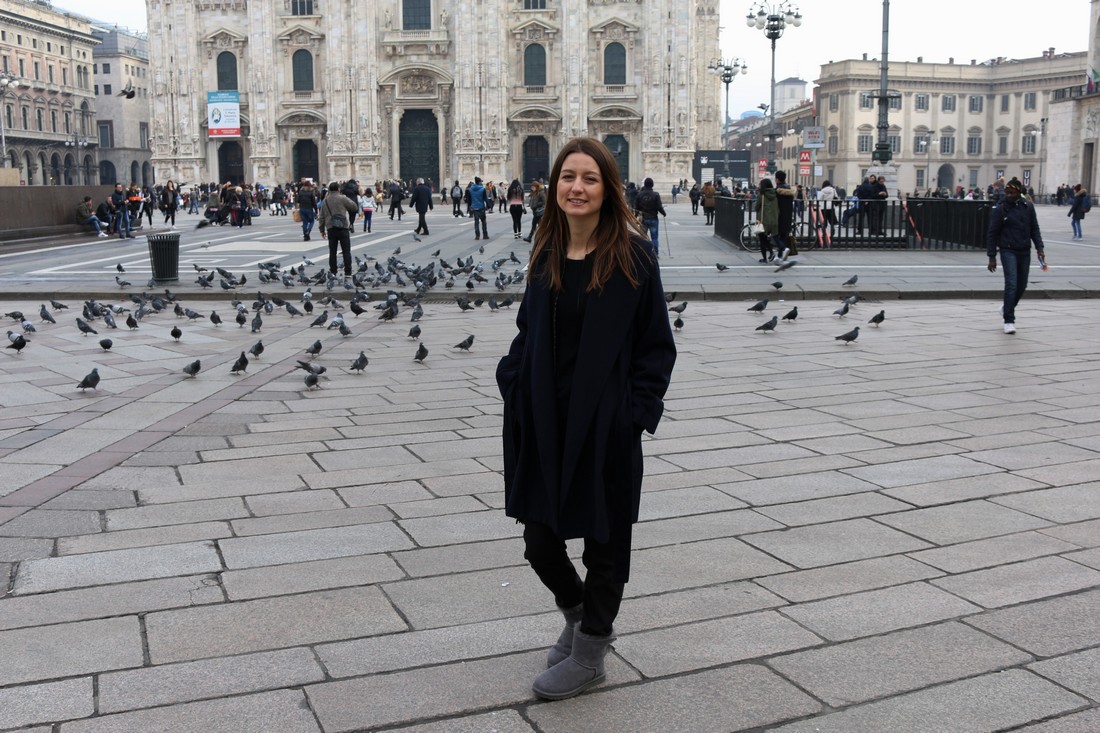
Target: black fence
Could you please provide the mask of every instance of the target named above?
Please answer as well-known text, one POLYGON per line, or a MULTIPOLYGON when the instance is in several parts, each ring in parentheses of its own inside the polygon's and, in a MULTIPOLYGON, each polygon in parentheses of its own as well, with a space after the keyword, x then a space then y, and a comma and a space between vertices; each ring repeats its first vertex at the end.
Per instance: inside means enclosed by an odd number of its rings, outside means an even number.
MULTIPOLYGON (((834 202, 831 212, 820 208, 820 202, 807 200, 796 201, 792 223, 792 234, 800 251, 816 248, 851 249, 939 249, 984 248, 991 207, 990 202, 923 198, 874 202, 850 200, 834 202)), ((755 201, 718 196, 716 203, 715 233, 724 240, 755 250, 749 228, 756 219, 755 201)))

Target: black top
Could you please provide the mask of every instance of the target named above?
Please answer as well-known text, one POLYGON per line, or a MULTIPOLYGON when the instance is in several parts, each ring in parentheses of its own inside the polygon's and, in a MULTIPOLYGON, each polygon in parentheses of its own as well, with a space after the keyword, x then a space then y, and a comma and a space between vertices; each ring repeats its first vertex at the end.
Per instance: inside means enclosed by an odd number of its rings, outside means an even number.
POLYGON ((554 296, 554 342, 555 392, 559 409, 559 428, 564 427, 573 382, 587 299, 586 288, 591 278, 594 256, 590 253, 582 260, 563 259, 562 290, 554 296))

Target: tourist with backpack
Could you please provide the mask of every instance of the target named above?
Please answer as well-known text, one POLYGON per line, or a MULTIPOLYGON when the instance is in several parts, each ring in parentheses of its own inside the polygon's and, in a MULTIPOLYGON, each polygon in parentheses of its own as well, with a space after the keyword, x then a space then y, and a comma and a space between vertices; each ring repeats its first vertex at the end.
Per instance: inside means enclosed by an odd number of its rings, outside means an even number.
POLYGON ((1081 221, 1085 215, 1091 208, 1091 197, 1088 191, 1080 184, 1076 184, 1073 188, 1073 196, 1070 209, 1067 215, 1071 218, 1073 234, 1073 240, 1082 240, 1082 232, 1081 221))

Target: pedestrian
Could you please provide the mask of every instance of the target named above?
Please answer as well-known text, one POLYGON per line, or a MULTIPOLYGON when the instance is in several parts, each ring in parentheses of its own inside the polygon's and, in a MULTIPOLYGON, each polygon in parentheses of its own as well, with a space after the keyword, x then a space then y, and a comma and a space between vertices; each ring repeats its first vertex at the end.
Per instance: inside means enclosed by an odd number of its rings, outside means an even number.
POLYGON ((276 186, 272 193, 272 201, 275 215, 287 215, 286 202, 286 193, 280 184, 276 186))
POLYGON ((340 185, 334 181, 329 185, 327 194, 319 210, 318 227, 322 236, 327 236, 329 248, 329 273, 334 276, 338 273, 337 249, 339 245, 343 260, 344 279, 352 277, 352 266, 350 238, 352 217, 357 210, 357 204, 342 193, 340 185))
POLYGON ((480 177, 475 177, 474 183, 468 187, 469 203, 469 211, 474 221, 475 235, 475 240, 488 239, 486 216, 486 207, 492 208, 492 198, 487 198, 489 194, 480 177))
POLYGON ((513 233, 514 239, 519 240, 522 236, 522 217, 526 212, 524 204, 524 192, 522 184, 517 179, 513 179, 506 192, 506 196, 508 203, 513 225, 513 233))
POLYGON ((821 202, 821 208, 825 222, 829 225, 830 236, 838 224, 835 211, 835 203, 838 199, 838 193, 827 179, 818 192, 818 197, 821 202))
POLYGON ((301 220, 304 241, 310 241, 310 234, 313 229, 317 216, 318 197, 310 179, 305 179, 302 183, 296 197, 296 202, 301 220))
POLYGON ((565 628, 548 654, 546 668, 531 686, 537 696, 553 700, 571 697, 604 680, 604 658, 615 637, 613 627, 629 577, 632 524, 638 521, 643 470, 641 432, 656 432, 676 356, 657 262, 624 198, 615 158, 602 142, 584 136, 565 142, 552 167, 546 213, 531 256, 526 292, 516 321, 519 331, 495 372, 503 403, 503 465, 506 515, 523 524, 524 556, 565 617, 565 628), (583 538, 585 577, 582 581, 568 555, 565 540, 583 538))
POLYGON ((544 214, 547 200, 547 195, 542 185, 537 179, 531 182, 531 189, 528 202, 532 213, 532 220, 530 233, 523 240, 530 243, 544 214))
POLYGON ((119 239, 128 238, 136 238, 131 229, 129 201, 129 196, 122 183, 116 183, 114 190, 111 194, 110 201, 113 215, 112 219, 113 231, 118 234, 119 239))
POLYGON ((758 188, 759 195, 756 200, 756 213, 757 221, 763 229, 756 233, 760 244, 761 256, 760 263, 766 264, 775 260, 775 247, 783 246, 777 240, 779 231, 780 211, 779 197, 771 179, 765 178, 760 181, 758 188))
POLYGON ((1005 334, 1016 334, 1015 309, 1027 286, 1030 263, 1030 249, 1033 242, 1041 265, 1045 267, 1044 245, 1033 205, 1021 196, 1024 186, 1014 178, 1004 185, 1004 198, 991 211, 987 240, 988 270, 995 273, 997 266, 997 255, 999 251, 1005 284, 1002 309, 1005 334))
POLYGON ((792 227, 794 219, 794 212, 795 192, 787 182, 785 171, 776 171, 775 176, 775 192, 777 196, 778 208, 777 259, 785 261, 792 254, 798 254, 792 235, 792 227))
POLYGON ((648 177, 643 181, 643 186, 636 199, 636 209, 642 220, 643 227, 647 229, 655 252, 659 252, 659 223, 658 214, 667 217, 667 213, 663 207, 659 193, 654 190, 654 180, 648 177))
POLYGON ((353 232, 355 223, 356 216, 358 212, 358 202, 360 191, 360 186, 357 180, 353 178, 343 183, 340 188, 341 193, 350 200, 356 203, 356 213, 350 217, 349 230, 353 232))
POLYGON ((174 181, 169 179, 161 191, 160 196, 160 204, 159 208, 165 217, 165 224, 171 223, 171 228, 175 229, 175 219, 178 207, 178 192, 174 181))
POLYGON ((76 216, 78 224, 92 226, 98 237, 108 237, 108 234, 102 231, 102 223, 93 210, 91 205, 92 197, 86 195, 78 206, 76 216))
POLYGON ((702 203, 707 225, 713 225, 714 221, 717 191, 713 183, 708 181, 702 186, 701 193, 702 203))
POLYGON ((389 217, 392 221, 396 212, 398 221, 400 221, 404 212, 400 202, 406 197, 400 181, 394 180, 391 184, 389 190, 389 197, 390 201, 389 208, 389 217))
POLYGON ((1074 185, 1072 189, 1073 193, 1070 209, 1067 215, 1071 218, 1071 222, 1073 234, 1073 240, 1082 240, 1082 230, 1081 221, 1084 217, 1086 213, 1091 207, 1091 200, 1088 191, 1080 183, 1074 185))
POLYGON ((699 185, 696 182, 691 188, 688 195, 691 203, 692 211, 692 215, 698 215, 699 207, 701 196, 699 185))
POLYGON ((454 218, 464 217, 461 207, 463 196, 463 190, 459 183, 460 182, 456 179, 450 193, 453 206, 452 214, 454 218))
POLYGON ((426 222, 426 211, 434 209, 434 205, 432 191, 426 184, 424 178, 417 178, 409 203, 414 208, 418 216, 418 222, 417 227, 414 232, 425 236, 429 235, 428 226, 426 222))
POLYGON ((372 217, 375 206, 374 192, 368 189, 364 193, 360 195, 358 203, 363 215, 363 227, 362 231, 366 233, 371 233, 372 217))

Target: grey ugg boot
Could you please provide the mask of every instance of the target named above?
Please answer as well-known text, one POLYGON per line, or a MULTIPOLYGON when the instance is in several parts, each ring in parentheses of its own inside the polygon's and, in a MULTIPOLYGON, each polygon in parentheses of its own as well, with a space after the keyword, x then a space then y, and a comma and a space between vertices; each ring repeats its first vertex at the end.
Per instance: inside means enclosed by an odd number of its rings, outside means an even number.
POLYGON ((556 643, 550 648, 547 658, 547 668, 552 667, 570 656, 575 631, 583 616, 583 604, 570 608, 558 607, 565 619, 565 626, 556 643))
POLYGON ((532 686, 534 693, 541 698, 552 700, 559 700, 573 697, 588 688, 605 680, 604 658, 615 638, 613 634, 605 636, 595 636, 583 633, 578 626, 574 634, 571 654, 563 661, 538 675, 532 686))

